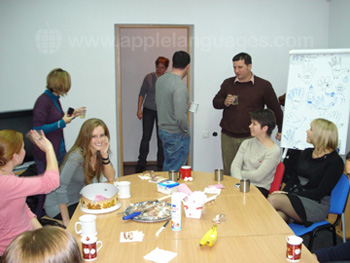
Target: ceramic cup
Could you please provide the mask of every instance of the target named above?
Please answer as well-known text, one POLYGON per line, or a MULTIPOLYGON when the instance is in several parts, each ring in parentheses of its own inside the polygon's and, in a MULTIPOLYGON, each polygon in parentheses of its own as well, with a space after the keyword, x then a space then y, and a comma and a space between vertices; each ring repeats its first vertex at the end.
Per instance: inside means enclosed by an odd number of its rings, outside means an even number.
POLYGON ((115 184, 118 189, 118 197, 121 199, 126 199, 131 197, 130 190, 130 184, 132 184, 128 181, 120 181, 115 184))
POLYGON ((250 191, 250 180, 248 179, 241 179, 240 182, 240 192, 246 193, 250 191))
POLYGON ((97 237, 95 236, 93 237, 85 237, 81 238, 82 248, 83 255, 83 259, 86 261, 92 261, 97 259, 97 252, 101 249, 103 244, 102 241, 97 241, 97 237))
POLYGON ((184 179, 187 177, 191 177, 191 166, 182 166, 180 169, 181 178, 184 179))
POLYGON ((301 251, 303 239, 301 237, 295 236, 288 236, 286 239, 287 243, 287 247, 286 256, 287 260, 292 262, 296 262, 300 261, 301 255, 301 251))
POLYGON ((223 174, 223 169, 215 169, 214 174, 214 179, 217 181, 222 181, 224 179, 223 174))
POLYGON ((170 180, 175 182, 179 180, 180 178, 180 174, 175 170, 171 170, 168 172, 169 180, 170 180))
POLYGON ((75 223, 75 229, 76 233, 86 237, 92 237, 96 236, 97 233, 96 228, 96 215, 83 215, 79 217, 79 221, 75 223), (78 226, 80 225, 80 230, 78 230, 78 226))

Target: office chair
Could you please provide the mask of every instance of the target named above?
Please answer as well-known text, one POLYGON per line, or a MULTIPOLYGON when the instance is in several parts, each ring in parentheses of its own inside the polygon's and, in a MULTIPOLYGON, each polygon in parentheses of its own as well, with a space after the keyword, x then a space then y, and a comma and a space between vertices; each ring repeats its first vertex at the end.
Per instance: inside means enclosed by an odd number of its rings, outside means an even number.
POLYGON ((279 191, 280 189, 280 188, 284 173, 284 169, 285 169, 284 165, 281 161, 276 168, 276 169, 273 182, 271 184, 270 191, 269 189, 269 194, 270 194, 275 191, 279 191))
MULTIPOLYGON (((329 213, 338 215, 334 223, 330 223, 329 221, 325 220, 319 222, 313 223, 310 227, 305 227, 304 225, 293 223, 288 224, 289 226, 297 236, 301 236, 306 234, 310 234, 310 240, 308 246, 309 250, 311 251, 315 235, 316 235, 317 231, 324 229, 328 229, 332 230, 333 234, 333 245, 336 246, 336 230, 335 228, 339 223, 341 219, 344 212, 349 192, 350 185, 347 176, 343 174, 334 188, 331 193, 331 196, 329 213)), ((343 235, 345 235, 345 224, 343 224, 343 235)))

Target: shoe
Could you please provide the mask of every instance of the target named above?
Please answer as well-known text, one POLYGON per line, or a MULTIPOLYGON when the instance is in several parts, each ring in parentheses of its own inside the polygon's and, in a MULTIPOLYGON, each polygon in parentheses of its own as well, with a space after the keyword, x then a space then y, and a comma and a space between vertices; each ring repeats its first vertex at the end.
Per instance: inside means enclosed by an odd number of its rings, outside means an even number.
POLYGON ((145 171, 146 167, 142 165, 137 165, 135 169, 135 173, 140 173, 144 171, 145 171))

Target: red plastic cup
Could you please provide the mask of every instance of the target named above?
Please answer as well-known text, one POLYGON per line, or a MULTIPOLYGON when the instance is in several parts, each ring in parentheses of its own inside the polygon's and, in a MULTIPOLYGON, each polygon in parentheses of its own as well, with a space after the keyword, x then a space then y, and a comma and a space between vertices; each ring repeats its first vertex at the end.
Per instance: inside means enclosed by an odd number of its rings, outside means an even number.
POLYGON ((180 169, 179 173, 181 174, 181 178, 184 179, 187 177, 191 177, 191 166, 182 166, 180 169))

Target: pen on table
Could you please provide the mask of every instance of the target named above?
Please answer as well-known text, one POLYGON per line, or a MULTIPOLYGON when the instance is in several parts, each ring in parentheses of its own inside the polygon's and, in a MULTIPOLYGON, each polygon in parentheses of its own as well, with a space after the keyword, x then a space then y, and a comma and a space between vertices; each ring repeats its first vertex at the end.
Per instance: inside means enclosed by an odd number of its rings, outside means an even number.
POLYGON ((155 235, 158 236, 165 228, 169 222, 171 220, 168 220, 156 233, 155 235))

